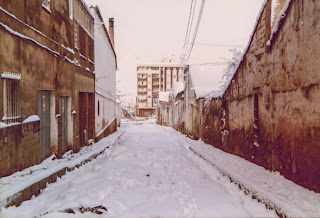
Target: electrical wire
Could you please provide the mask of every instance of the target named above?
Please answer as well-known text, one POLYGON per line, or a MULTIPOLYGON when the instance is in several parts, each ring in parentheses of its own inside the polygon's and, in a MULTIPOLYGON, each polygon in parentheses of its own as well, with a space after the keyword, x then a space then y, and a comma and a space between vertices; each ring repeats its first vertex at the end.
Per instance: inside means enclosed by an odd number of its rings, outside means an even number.
POLYGON ((190 48, 186 54, 186 56, 184 56, 188 58, 185 58, 184 57, 183 64, 184 66, 188 61, 192 52, 194 46, 195 40, 196 39, 200 24, 202 16, 205 3, 205 0, 202 0, 200 9, 197 22, 194 32, 190 48))
POLYGON ((187 29, 185 38, 185 42, 183 47, 182 54, 181 54, 179 63, 181 64, 183 59, 184 59, 185 53, 187 50, 187 44, 189 44, 189 40, 193 24, 193 20, 194 16, 195 8, 197 1, 198 0, 193 1, 193 0, 191 2, 191 3, 189 15, 187 29), (193 3, 194 2, 194 5, 193 3))

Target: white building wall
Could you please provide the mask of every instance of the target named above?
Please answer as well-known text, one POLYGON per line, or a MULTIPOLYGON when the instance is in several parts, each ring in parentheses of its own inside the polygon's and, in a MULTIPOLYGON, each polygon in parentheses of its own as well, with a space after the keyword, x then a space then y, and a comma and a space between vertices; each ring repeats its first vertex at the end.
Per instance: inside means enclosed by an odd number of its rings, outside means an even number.
POLYGON ((95 72, 96 76, 95 91, 96 91, 95 98, 95 131, 96 135, 106 126, 109 124, 118 113, 116 112, 118 111, 116 99, 116 58, 113 52, 112 46, 109 41, 107 34, 104 29, 103 24, 96 14, 95 10, 91 10, 95 18, 95 33, 94 31, 95 39, 95 72))

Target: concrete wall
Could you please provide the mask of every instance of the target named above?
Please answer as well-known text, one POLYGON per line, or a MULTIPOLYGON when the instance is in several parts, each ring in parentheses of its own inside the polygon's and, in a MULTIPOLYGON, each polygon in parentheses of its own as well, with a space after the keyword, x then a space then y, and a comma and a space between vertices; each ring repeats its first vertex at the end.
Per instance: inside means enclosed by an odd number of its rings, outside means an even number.
MULTIPOLYGON (((118 111, 116 99, 116 72, 117 68, 116 63, 116 57, 112 43, 108 33, 106 25, 102 19, 98 8, 91 8, 91 11, 95 19, 95 72, 96 77, 95 92, 96 99, 95 100, 95 136, 110 123, 117 115, 118 111)), ((119 123, 121 118, 119 117, 119 123)))
POLYGON ((14 125, 2 128, 0 128, 0 177, 6 176, 23 169, 40 163, 40 121, 35 121, 27 123, 14 125))

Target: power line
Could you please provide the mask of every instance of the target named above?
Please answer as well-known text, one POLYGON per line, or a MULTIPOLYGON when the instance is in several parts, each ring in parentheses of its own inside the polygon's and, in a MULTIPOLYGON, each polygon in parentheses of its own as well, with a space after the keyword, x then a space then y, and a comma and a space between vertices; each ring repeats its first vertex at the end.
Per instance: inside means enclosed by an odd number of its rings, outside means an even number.
POLYGON ((211 44, 203 43, 195 42, 194 44, 196 45, 203 46, 222 47, 245 47, 242 45, 233 45, 229 44, 231 45, 223 44, 211 44))
POLYGON ((227 62, 209 62, 205 63, 197 63, 192 65, 206 65, 221 66, 226 65, 229 63, 227 62))
POLYGON ((193 24, 193 20, 194 16, 195 8, 197 1, 198 0, 192 0, 191 3, 189 15, 187 29, 186 33, 185 40, 181 56, 180 57, 180 62, 179 60, 180 64, 184 58, 185 54, 185 53, 187 50, 187 44, 189 44, 189 40, 193 24), (190 26, 190 22, 191 20, 191 24, 190 26), (194 1, 194 5, 193 3, 194 1))
POLYGON ((190 21, 191 15, 192 10, 193 0, 191 2, 191 4, 189 14, 188 22, 187 29, 185 37, 185 39, 184 43, 183 48, 186 46, 187 40, 187 36, 188 34, 190 21))
POLYGON ((184 58, 184 63, 185 65, 188 61, 190 57, 191 53, 192 52, 195 41, 197 35, 201 20, 202 16, 205 3, 205 0, 202 0, 200 9, 197 22, 194 32, 190 48, 186 55, 187 57, 188 58, 184 58))

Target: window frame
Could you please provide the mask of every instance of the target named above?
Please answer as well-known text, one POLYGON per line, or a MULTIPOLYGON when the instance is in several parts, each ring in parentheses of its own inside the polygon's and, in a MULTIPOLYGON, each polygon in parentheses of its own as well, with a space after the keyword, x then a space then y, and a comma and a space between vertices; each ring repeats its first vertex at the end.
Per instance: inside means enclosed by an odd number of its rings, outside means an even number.
POLYGON ((1 76, 3 80, 3 114, 2 121, 6 123, 7 124, 13 123, 20 122, 21 116, 21 84, 20 79, 21 81, 21 75, 19 74, 10 73, 6 72, 2 72, 1 76))

